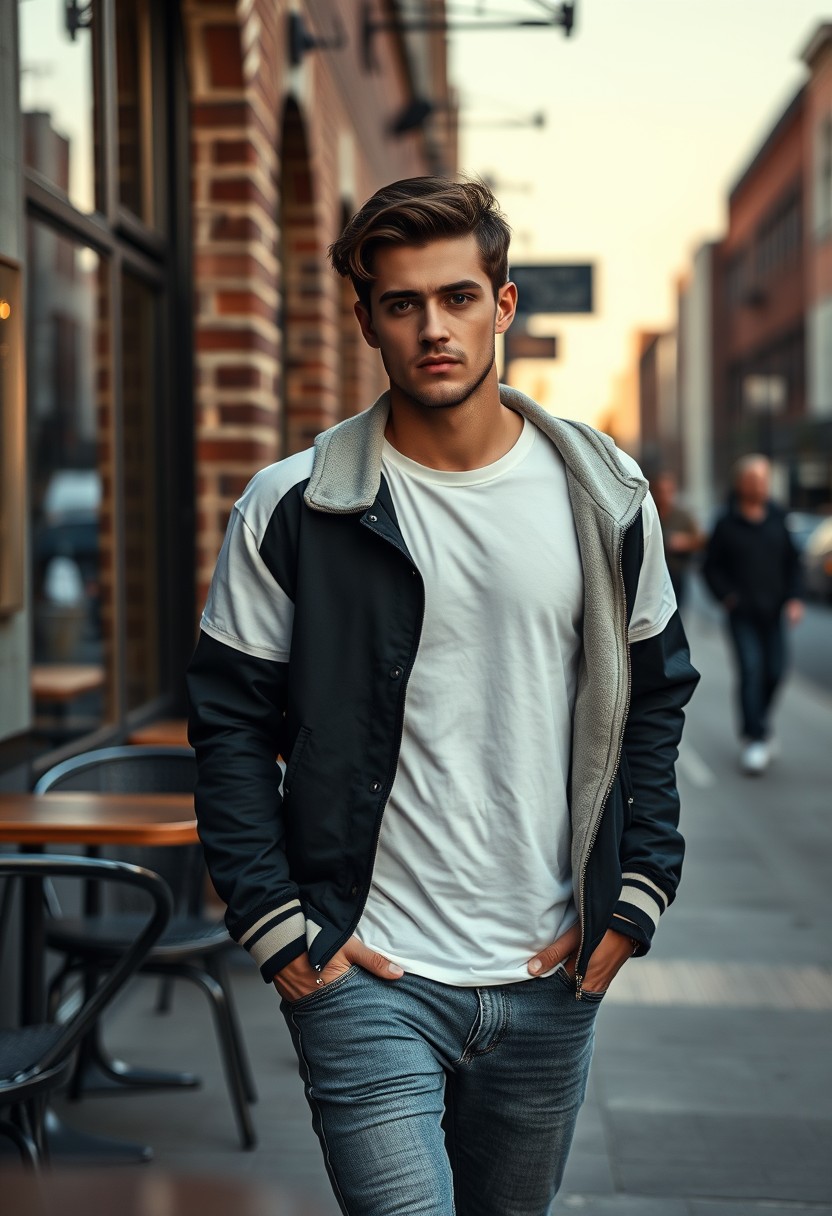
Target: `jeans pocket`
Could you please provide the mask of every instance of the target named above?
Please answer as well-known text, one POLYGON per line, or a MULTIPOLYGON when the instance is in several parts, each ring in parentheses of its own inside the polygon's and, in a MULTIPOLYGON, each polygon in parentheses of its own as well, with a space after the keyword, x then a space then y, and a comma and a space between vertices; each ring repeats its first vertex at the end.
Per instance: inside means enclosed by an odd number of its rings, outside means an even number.
POLYGON ((283 1000, 289 1010, 293 1012, 306 1009, 313 1005, 321 1004, 326 996, 330 997, 339 990, 344 988, 362 969, 359 965, 353 964, 343 973, 331 981, 317 987, 311 992, 293 1001, 283 1000))
MULTIPOLYGON (((577 984, 575 979, 569 975, 564 966, 559 966, 553 974, 553 978, 557 978, 564 987, 568 989, 574 997, 577 993, 577 984)), ((582 987, 581 992, 580 1000, 596 1004, 602 1001, 607 992, 595 992, 582 987)))

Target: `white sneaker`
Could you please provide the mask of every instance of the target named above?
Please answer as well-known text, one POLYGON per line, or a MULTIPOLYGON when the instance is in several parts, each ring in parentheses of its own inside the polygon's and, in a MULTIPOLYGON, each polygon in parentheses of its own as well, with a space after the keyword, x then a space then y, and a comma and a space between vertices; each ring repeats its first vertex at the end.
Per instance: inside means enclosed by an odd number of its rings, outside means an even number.
POLYGON ((769 746, 765 741, 758 740, 747 743, 743 749, 741 757, 741 765, 743 772, 749 775, 761 775, 767 768, 771 758, 769 746))

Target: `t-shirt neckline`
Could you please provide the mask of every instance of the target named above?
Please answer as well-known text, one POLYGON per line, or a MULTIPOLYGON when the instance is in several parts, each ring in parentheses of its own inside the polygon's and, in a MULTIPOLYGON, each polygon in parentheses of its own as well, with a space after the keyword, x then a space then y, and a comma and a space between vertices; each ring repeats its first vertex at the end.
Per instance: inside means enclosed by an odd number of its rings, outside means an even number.
POLYGON ((472 486, 492 481, 503 476, 521 464, 533 447, 536 436, 536 426, 524 417, 522 431, 514 445, 498 460, 480 468, 469 470, 442 470, 423 465, 405 456, 385 439, 383 447, 383 459, 405 474, 419 481, 447 487, 472 486))

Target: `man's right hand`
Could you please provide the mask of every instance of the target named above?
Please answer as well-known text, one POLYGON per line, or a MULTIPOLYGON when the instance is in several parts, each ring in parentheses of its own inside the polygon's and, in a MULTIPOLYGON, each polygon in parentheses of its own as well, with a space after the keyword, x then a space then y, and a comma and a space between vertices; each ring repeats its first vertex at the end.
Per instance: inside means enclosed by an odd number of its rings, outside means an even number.
POLYGON ((343 975, 352 965, 357 965, 385 980, 399 979, 404 973, 402 968, 380 954, 369 949, 355 937, 349 939, 320 972, 316 971, 309 962, 308 954, 304 953, 278 972, 273 978, 274 985, 279 995, 289 1003, 299 1000, 343 975))

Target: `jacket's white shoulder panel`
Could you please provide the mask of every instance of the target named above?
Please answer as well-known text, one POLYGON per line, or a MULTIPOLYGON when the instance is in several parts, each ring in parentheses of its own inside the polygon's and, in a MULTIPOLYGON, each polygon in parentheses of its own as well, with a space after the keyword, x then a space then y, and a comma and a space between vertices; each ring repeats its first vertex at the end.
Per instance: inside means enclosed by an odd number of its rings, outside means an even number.
MULTIPOLYGON (((662 530, 658 512, 652 495, 648 492, 642 504, 642 518, 644 550, 636 597, 629 628, 629 639, 631 643, 645 640, 658 634, 664 629, 677 607, 676 600, 666 563, 662 530)), ((622 452, 620 456, 628 469, 642 475, 638 466, 632 458, 622 452)))
POLYGON ((254 475, 235 506, 242 515, 254 535, 259 546, 269 522, 280 500, 295 486, 307 480, 311 474, 315 449, 309 448, 264 468, 254 475))
POLYGON ((256 474, 232 510, 222 548, 218 557, 200 627, 216 640, 253 657, 283 662, 288 661, 294 616, 294 604, 266 566, 260 554, 264 533, 281 499, 297 485, 308 478, 312 464, 311 448, 267 467, 256 474))

